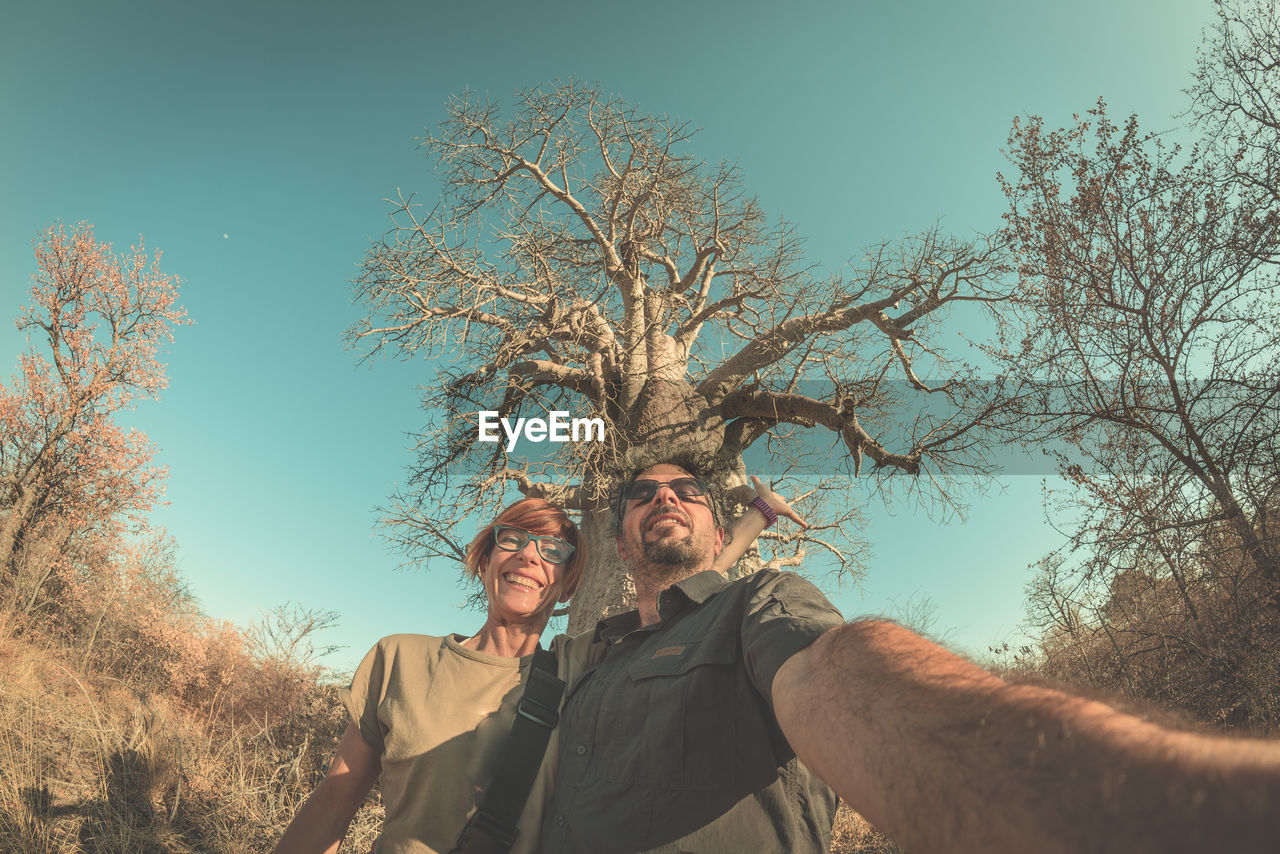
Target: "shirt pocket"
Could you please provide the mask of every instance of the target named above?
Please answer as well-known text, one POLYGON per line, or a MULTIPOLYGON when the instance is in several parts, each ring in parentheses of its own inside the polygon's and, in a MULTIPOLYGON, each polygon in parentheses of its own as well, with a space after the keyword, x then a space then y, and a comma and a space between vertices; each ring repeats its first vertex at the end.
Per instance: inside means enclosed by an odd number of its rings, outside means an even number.
POLYGON ((736 635, 721 634, 689 642, 668 641, 629 666, 622 687, 628 699, 622 704, 619 735, 632 749, 619 751, 607 774, 612 781, 671 790, 710 790, 727 788, 732 784, 736 735, 736 706, 740 691, 740 655, 736 635))

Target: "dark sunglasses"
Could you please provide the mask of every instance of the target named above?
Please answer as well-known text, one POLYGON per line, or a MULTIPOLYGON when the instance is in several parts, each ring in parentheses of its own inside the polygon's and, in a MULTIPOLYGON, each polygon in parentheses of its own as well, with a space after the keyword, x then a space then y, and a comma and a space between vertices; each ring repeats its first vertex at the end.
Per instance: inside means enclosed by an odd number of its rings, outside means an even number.
POLYGON ((648 479, 635 479, 623 487, 621 495, 623 500, 645 502, 651 501, 661 486, 668 486, 680 500, 685 501, 707 494, 708 486, 703 480, 692 477, 681 477, 666 481, 659 481, 648 479))
POLYGON ((500 525, 494 527, 494 543, 501 551, 518 552, 532 540, 539 555, 548 562, 554 564, 563 564, 569 559, 575 550, 575 546, 561 539, 547 535, 536 535, 512 526, 500 525))

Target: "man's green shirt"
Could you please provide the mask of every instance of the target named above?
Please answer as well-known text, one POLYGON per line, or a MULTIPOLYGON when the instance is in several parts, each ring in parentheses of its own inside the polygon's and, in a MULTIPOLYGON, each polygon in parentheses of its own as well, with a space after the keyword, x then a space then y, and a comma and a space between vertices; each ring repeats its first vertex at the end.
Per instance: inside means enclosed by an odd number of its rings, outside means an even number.
POLYGON ((779 666, 825 631, 844 622, 838 612, 813 585, 793 573, 763 571, 731 583, 716 572, 706 570, 662 592, 659 601, 660 623, 641 628, 636 610, 601 621, 593 639, 592 657, 598 660, 568 692, 562 713, 555 793, 544 819, 540 850, 546 854, 636 854, 640 852, 760 852, 827 852, 837 796, 798 762, 778 726, 772 710, 771 684, 779 666))

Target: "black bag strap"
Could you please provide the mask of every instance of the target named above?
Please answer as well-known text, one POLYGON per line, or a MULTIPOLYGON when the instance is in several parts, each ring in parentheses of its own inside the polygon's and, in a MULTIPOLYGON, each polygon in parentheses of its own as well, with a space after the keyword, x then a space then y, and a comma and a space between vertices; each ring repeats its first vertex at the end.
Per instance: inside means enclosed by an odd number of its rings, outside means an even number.
POLYGON ((464 828, 450 854, 507 854, 518 835, 517 822, 528 798, 551 734, 559 719, 558 709, 566 686, 556 675, 557 664, 555 656, 539 645, 534 653, 524 692, 517 706, 517 711, 501 766, 479 806, 464 828))

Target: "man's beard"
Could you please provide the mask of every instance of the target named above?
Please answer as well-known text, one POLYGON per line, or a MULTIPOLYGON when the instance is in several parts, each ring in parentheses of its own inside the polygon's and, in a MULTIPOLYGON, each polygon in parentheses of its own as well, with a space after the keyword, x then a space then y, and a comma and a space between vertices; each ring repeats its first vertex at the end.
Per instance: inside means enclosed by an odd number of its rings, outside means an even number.
MULTIPOLYGON (((682 538, 665 537, 653 541, 645 539, 643 531, 648 528, 648 517, 642 527, 641 540, 641 553, 643 557, 632 568, 633 575, 645 579, 651 584, 666 585, 680 581, 705 561, 710 545, 697 539, 686 514, 681 513, 690 529, 682 538)), ((659 508, 651 512, 650 517, 672 512, 669 508, 659 508)))
POLYGON ((643 546, 643 553, 647 563, 656 567, 660 566, 675 569, 682 569, 694 566, 701 562, 701 556, 693 541, 692 533, 679 540, 644 541, 643 546))
POLYGON ((642 559, 634 562, 630 569, 634 578, 642 587, 667 587, 682 580, 691 574, 691 570, 699 564, 701 557, 691 535, 678 540, 644 541, 642 548, 642 559))

